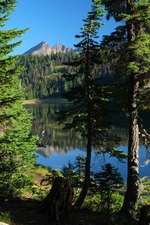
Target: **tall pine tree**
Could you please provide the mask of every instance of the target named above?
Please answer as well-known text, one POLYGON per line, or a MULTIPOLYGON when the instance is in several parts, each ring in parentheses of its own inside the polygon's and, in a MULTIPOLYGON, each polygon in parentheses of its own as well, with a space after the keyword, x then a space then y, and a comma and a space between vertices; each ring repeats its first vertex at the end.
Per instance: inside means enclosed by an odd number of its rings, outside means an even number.
POLYGON ((80 131, 86 142, 86 148, 87 156, 86 154, 85 173, 85 177, 82 189, 79 197, 76 202, 75 207, 80 208, 87 194, 90 184, 90 174, 91 156, 92 148, 94 144, 95 140, 95 132, 97 120, 103 124, 102 116, 98 112, 101 105, 101 101, 105 102, 104 98, 97 97, 97 82, 96 82, 99 71, 97 68, 99 61, 100 46, 97 41, 99 28, 102 26, 101 19, 103 15, 103 9, 99 7, 100 3, 100 0, 92 0, 92 8, 87 17, 84 21, 84 24, 79 35, 75 38, 79 39, 79 43, 75 45, 77 50, 77 54, 76 59, 72 62, 67 63, 73 68, 72 73, 65 76, 66 79, 74 84, 72 89, 67 92, 66 96, 72 103, 69 110, 65 114, 68 120, 67 128, 73 128, 78 131, 80 131), (98 101, 98 104, 95 102, 98 101))
POLYGON ((18 77, 22 69, 18 65, 18 59, 16 56, 12 56, 11 54, 14 48, 20 44, 20 42, 15 42, 15 39, 24 33, 24 30, 11 29, 9 30, 3 29, 5 23, 8 19, 10 12, 14 9, 16 1, 12 0, 7 1, 3 0, 0 3, 0 69, 0 193, 3 195, 11 195, 17 193, 19 189, 25 186, 29 181, 29 171, 33 165, 35 158, 34 159, 35 143, 35 138, 31 134, 31 119, 29 115, 22 105, 21 100, 23 98, 23 94, 20 87, 20 82, 18 77))
POLYGON ((140 104, 139 100, 140 94, 140 89, 143 84, 143 80, 149 79, 150 65, 149 67, 150 53, 150 42, 149 25, 150 19, 149 15, 150 9, 150 5, 149 1, 145 0, 124 0, 120 1, 104 0, 103 2, 108 12, 108 17, 113 16, 116 20, 123 21, 125 25, 120 29, 124 31, 123 34, 123 43, 116 45, 117 48, 115 49, 119 55, 117 64, 122 66, 117 67, 117 71, 118 75, 122 75, 126 79, 128 86, 126 86, 128 93, 128 111, 129 115, 128 119, 129 125, 128 157, 128 169, 127 190, 123 206, 122 211, 132 216, 137 204, 140 195, 139 188, 139 155, 140 133, 139 118, 139 108, 140 104))

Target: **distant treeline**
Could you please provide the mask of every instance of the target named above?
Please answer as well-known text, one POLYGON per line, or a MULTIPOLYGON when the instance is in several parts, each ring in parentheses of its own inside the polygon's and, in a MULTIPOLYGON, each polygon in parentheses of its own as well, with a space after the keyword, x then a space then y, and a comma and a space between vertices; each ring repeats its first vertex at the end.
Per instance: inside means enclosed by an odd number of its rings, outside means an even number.
POLYGON ((64 53, 60 53, 52 54, 49 56, 21 56, 20 59, 19 63, 24 67, 24 71, 21 76, 20 75, 22 85, 25 91, 25 97, 28 99, 36 98, 55 97, 62 97, 65 90, 67 91, 68 88, 73 85, 71 82, 65 82, 64 78, 64 74, 69 73, 71 72, 69 67, 65 65, 66 61, 68 63, 72 61, 76 54, 78 54, 73 51, 69 51, 71 52, 64 53))

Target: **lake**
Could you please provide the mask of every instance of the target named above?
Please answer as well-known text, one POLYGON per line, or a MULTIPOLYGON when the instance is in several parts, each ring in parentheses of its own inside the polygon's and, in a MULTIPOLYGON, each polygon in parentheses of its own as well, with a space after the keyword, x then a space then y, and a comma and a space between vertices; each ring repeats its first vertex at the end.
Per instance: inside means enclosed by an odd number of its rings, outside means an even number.
MULTIPOLYGON (((77 133, 72 130, 63 130, 63 124, 58 123, 57 116, 60 112, 66 105, 62 104, 55 104, 45 103, 43 104, 36 104, 27 106, 28 110, 32 113, 33 119, 33 123, 32 130, 33 134, 38 135, 39 139, 39 146, 37 152, 37 163, 54 169, 61 169, 69 163, 75 164, 77 156, 86 156, 85 142, 81 136, 81 134, 77 133)), ((101 154, 99 149, 105 148, 105 146, 101 146, 93 149, 91 167, 92 171, 97 172, 101 170, 102 165, 109 162, 119 170, 119 171, 125 180, 127 176, 127 167, 126 158, 122 161, 118 160, 116 157, 112 157, 108 154, 101 154)), ((141 144, 140 151, 140 177, 150 176, 150 155, 148 151, 141 144)), ((126 126, 121 126, 119 121, 117 127, 112 125, 112 133, 120 136, 120 142, 115 147, 124 152, 127 152, 127 143, 128 139, 126 126)), ((110 141, 109 145, 112 145, 112 140, 108 140, 110 141)))

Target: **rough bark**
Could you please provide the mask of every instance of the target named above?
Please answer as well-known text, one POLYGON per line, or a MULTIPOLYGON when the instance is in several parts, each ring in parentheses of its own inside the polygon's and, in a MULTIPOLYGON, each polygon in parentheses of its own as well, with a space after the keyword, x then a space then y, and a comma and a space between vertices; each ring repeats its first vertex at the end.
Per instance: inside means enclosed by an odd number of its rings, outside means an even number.
POLYGON ((137 101, 137 95, 139 87, 139 82, 135 81, 133 76, 130 80, 130 84, 131 84, 130 88, 129 107, 129 132, 128 151, 128 170, 127 185, 127 189, 122 210, 127 213, 131 215, 135 209, 139 196, 139 184, 140 186, 139 177, 139 131, 138 120, 137 101))
MULTIPOLYGON (((129 124, 129 128, 128 135, 129 133, 128 148, 128 171, 127 184, 127 188, 122 209, 122 212, 132 216, 135 210, 137 202, 138 202, 139 194, 139 188, 140 184, 139 179, 139 144, 140 146, 139 135, 138 114, 137 102, 138 98, 139 85, 139 81, 136 80, 136 75, 134 74, 130 74, 129 81, 129 93, 128 98, 129 124)), ((135 24, 131 22, 127 22, 127 35, 128 41, 129 43, 135 40, 136 34, 136 29, 135 24)), ((133 0, 129 0, 131 1, 127 1, 128 12, 133 15, 136 14, 136 13, 134 5, 135 5, 135 1, 133 0)), ((134 60, 131 55, 129 58, 132 62, 134 60)))
POLYGON ((55 179, 52 187, 50 191, 50 192, 45 199, 42 205, 42 209, 43 211, 47 211, 48 215, 51 220, 56 222, 58 224, 62 224, 62 223, 68 214, 72 207, 73 194, 73 190, 69 182, 66 178, 62 177, 58 177, 56 178, 55 179))

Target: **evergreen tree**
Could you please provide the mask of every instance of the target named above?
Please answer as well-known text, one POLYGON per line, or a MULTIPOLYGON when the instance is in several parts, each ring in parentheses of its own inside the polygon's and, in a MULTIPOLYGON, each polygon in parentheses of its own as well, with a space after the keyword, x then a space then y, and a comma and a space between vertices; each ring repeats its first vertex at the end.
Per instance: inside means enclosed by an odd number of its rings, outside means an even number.
POLYGON ((149 79, 149 74, 150 68, 149 64, 150 48, 149 24, 150 20, 149 15, 150 5, 149 1, 137 0, 138 1, 130 0, 115 1, 109 0, 104 0, 103 2, 108 12, 108 16, 113 16, 117 20, 124 21, 125 25, 122 27, 124 31, 124 37, 123 46, 121 42, 121 49, 119 43, 118 44, 116 49, 118 48, 119 57, 117 59, 117 63, 121 62, 120 63, 120 68, 117 67, 118 74, 125 76, 127 86, 126 87, 128 91, 128 111, 129 115, 128 119, 129 125, 128 157, 128 171, 127 190, 123 206, 122 211, 128 214, 132 215, 138 201, 140 192, 139 191, 139 142, 140 144, 139 137, 140 139, 139 132, 140 134, 139 125, 139 110, 140 102, 139 104, 140 89, 141 85, 143 88, 143 82, 145 79, 149 79))
POLYGON ((96 183, 97 190, 100 192, 101 198, 101 208, 104 209, 110 210, 111 209, 112 201, 112 194, 120 189, 123 185, 123 179, 117 169, 112 166, 113 165, 109 164, 110 163, 106 164, 102 167, 102 171, 99 172, 94 175, 94 179, 96 183))
POLYGON ((103 9, 99 8, 100 1, 94 0, 96 1, 92 1, 92 10, 88 14, 87 18, 84 20, 84 24, 80 34, 76 36, 80 41, 75 46, 78 52, 74 61, 68 63, 73 69, 71 74, 69 73, 65 75, 65 79, 73 83, 73 87, 65 95, 72 103, 69 108, 65 114, 67 120, 66 125, 67 128, 73 128, 77 131, 81 132, 86 141, 86 149, 87 153, 85 167, 85 176, 82 189, 79 197, 76 202, 75 207, 80 208, 87 194, 90 183, 90 171, 91 157, 92 147, 94 144, 95 127, 96 127, 97 120, 101 120, 103 125, 102 118, 98 113, 98 109, 101 105, 101 101, 105 102, 105 98, 97 97, 96 89, 97 91, 97 84, 96 79, 98 75, 97 66, 99 63, 99 53, 100 49, 99 44, 96 40, 98 31, 102 24, 100 20, 103 14, 103 9), (96 105, 96 99, 99 102, 96 105))
MULTIPOLYGON (((18 65, 18 58, 11 55, 13 49, 21 43, 19 42, 13 42, 15 38, 23 34, 25 30, 10 29, 10 30, 1 29, 0 32, 0 93, 0 190, 1 194, 5 194, 10 195, 15 193, 26 184, 30 182, 29 175, 29 170, 33 165, 35 158, 34 159, 35 143, 35 138, 30 134, 31 126, 31 119, 28 113, 23 107, 21 102, 21 98, 23 98, 23 94, 20 88, 19 74, 20 74, 22 69, 18 65)), ((8 19, 9 14, 15 6, 15 0, 7 0, 9 1, 2 0, 0 3, 0 26, 2 29, 8 19)))

